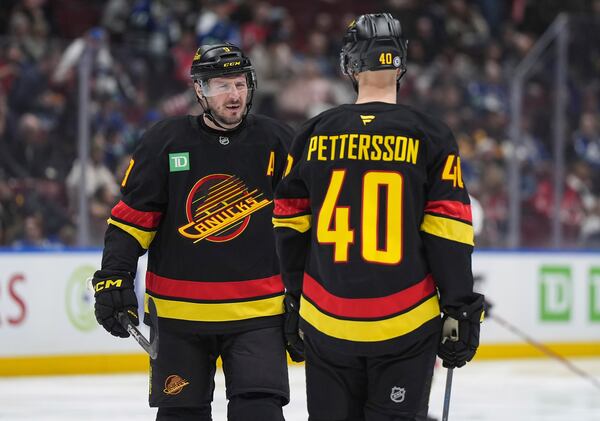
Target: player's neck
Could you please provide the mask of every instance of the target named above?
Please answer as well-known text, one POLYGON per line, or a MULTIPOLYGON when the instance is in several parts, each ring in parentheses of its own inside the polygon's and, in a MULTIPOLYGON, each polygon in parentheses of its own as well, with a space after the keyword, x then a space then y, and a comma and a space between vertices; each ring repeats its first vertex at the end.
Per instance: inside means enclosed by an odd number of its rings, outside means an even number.
POLYGON ((370 71, 362 72, 356 75, 358 86, 358 97, 356 101, 357 104, 371 102, 383 102, 392 104, 396 104, 396 77, 397 71, 391 70, 386 70, 384 71, 370 71))
POLYGON ((395 86, 392 87, 388 86, 384 87, 374 86, 368 86, 364 87, 359 85, 359 91, 356 103, 357 104, 372 102, 381 102, 393 104, 396 104, 396 91, 395 86))

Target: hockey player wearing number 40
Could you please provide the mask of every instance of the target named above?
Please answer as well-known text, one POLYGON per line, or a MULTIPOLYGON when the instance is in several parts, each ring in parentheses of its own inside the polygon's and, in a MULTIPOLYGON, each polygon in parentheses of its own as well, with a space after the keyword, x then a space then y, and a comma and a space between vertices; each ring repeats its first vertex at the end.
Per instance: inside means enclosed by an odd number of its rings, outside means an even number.
POLYGON ((479 343, 479 328, 483 313, 483 296, 473 292, 471 255, 474 244, 469 198, 461 176, 459 150, 450 130, 439 121, 409 107, 396 104, 397 87, 406 68, 407 43, 403 40, 399 21, 388 14, 362 15, 348 26, 341 54, 342 71, 349 76, 358 92, 357 103, 338 106, 308 121, 296 134, 288 160, 286 174, 276 190, 274 217, 277 250, 286 291, 287 322, 285 326, 288 345, 304 348, 309 421, 378 421, 423 420, 427 417, 428 397, 436 354, 442 358, 445 367, 461 367, 474 356, 479 343), (454 332, 451 339, 442 337, 442 327, 454 332))
POLYGON ((96 318, 113 336, 130 336, 116 320, 116 314, 125 313, 137 325, 137 303, 133 285, 139 256, 148 250, 146 293, 155 302, 159 337, 158 356, 150 362, 150 406, 158 407, 157 420, 210 421, 217 357, 222 358, 228 404, 228 421, 284 421, 282 407, 290 400, 283 328, 284 286, 279 272, 271 220, 274 190, 283 173, 292 130, 271 118, 248 114, 256 81, 253 66, 239 48, 231 44, 201 45, 194 58, 191 73, 196 95, 204 110, 201 116, 184 116, 163 120, 148 130, 140 141, 122 182, 122 199, 112 210, 106 235, 101 269, 94 276, 96 318))

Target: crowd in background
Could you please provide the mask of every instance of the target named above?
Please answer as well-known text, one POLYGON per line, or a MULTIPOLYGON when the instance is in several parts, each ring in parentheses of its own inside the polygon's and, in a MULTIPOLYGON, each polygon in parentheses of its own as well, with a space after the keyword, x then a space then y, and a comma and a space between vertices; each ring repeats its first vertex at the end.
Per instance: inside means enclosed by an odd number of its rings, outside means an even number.
POLYGON ((509 137, 509 87, 513 70, 560 11, 573 13, 576 30, 571 30, 567 100, 566 171, 560 216, 564 235, 563 247, 600 248, 600 0, 508 0, 383 0, 366 2, 357 0, 271 1, 233 0, 2 0, 0 7, 0 246, 19 248, 76 246, 78 196, 82 171, 86 173, 85 191, 90 209, 91 245, 101 245, 110 209, 118 201, 120 180, 142 132, 162 117, 201 112, 190 87, 189 70, 197 45, 225 40, 241 46, 253 61, 259 81, 252 111, 282 119, 293 126, 337 104, 351 102, 356 98, 351 84, 341 76, 338 61, 341 39, 348 23, 358 14, 387 10, 400 19, 409 42, 407 72, 398 95, 399 101, 443 119, 453 131, 460 147, 464 178, 472 195, 483 210, 484 222, 475 242, 482 247, 506 247, 508 222, 508 161, 515 156, 521 166, 522 246, 541 247, 549 246, 554 202, 552 129, 553 63, 556 57, 550 48, 526 83, 522 118, 523 142, 516 151, 509 137), (85 51, 93 51, 93 70, 91 82, 91 147, 89 163, 77 160, 78 118, 78 64, 85 51))

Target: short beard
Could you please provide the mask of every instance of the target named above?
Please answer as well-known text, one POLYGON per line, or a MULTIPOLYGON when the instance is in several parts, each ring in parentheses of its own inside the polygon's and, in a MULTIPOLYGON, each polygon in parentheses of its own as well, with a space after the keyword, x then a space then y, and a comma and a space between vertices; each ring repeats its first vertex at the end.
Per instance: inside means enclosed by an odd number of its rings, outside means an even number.
POLYGON ((216 121, 220 124, 232 125, 236 125, 240 123, 243 119, 244 114, 242 113, 239 118, 229 117, 222 115, 218 113, 213 110, 211 110, 211 114, 216 121))

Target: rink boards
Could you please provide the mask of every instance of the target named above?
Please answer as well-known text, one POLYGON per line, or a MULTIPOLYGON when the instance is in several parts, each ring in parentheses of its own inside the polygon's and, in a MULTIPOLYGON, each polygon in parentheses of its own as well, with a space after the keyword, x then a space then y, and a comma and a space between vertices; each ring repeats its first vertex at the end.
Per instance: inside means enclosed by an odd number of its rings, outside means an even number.
MULTIPOLYGON (((145 371, 149 362, 134 340, 113 338, 96 324, 93 313, 93 295, 87 287, 86 280, 100 264, 101 256, 99 250, 70 252, 0 252, 0 375, 145 371)), ((490 319, 484 322, 478 358, 537 357, 543 354, 494 320, 494 314, 509 322, 526 334, 564 356, 600 356, 600 252, 519 252, 478 252, 473 255, 473 271, 477 281, 477 289, 483 292, 493 305, 490 319)), ((138 279, 145 279, 145 257, 139 263, 138 279)), ((137 291, 140 303, 143 291, 143 282, 137 281, 137 291)))

